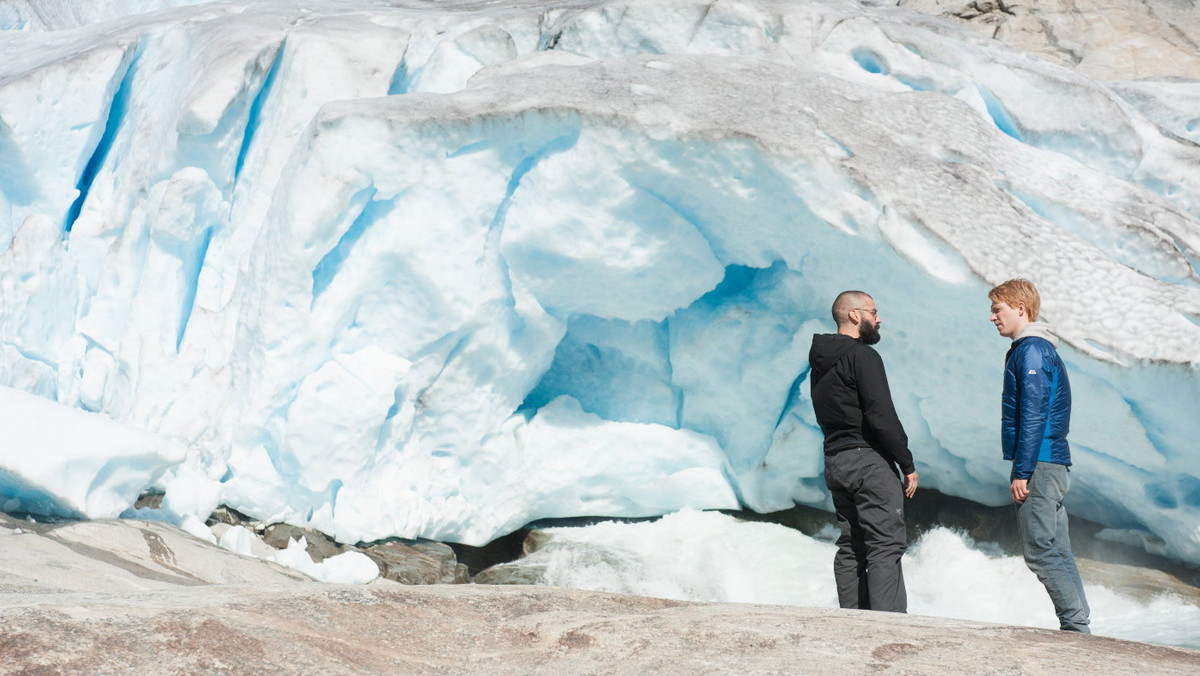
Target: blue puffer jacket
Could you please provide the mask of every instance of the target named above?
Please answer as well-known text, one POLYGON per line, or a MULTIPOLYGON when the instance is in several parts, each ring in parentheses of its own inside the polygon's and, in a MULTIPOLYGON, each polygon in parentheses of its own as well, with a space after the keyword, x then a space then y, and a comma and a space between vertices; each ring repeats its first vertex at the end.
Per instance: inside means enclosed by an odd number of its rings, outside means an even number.
POLYGON ((1066 369, 1055 348, 1056 341, 1043 324, 1035 323, 1024 328, 1007 352, 1004 380, 1002 410, 1002 442, 1004 459, 1013 461, 1010 480, 1029 479, 1039 461, 1071 466, 1070 450, 1067 440, 1071 409, 1071 391, 1066 369))

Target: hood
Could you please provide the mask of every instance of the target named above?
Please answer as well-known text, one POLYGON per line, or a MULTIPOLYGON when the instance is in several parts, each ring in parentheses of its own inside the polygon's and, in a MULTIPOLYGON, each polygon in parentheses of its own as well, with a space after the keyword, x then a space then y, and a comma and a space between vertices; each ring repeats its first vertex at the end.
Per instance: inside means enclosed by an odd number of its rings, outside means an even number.
POLYGON ((813 340, 809 355, 810 368, 816 372, 826 372, 846 353, 854 349, 861 344, 860 340, 841 334, 815 334, 813 340))
POLYGON ((1039 337, 1048 341, 1057 349, 1059 340, 1053 333, 1053 328, 1048 322, 1032 322, 1024 327, 1017 335, 1014 341, 1031 336, 1039 337))

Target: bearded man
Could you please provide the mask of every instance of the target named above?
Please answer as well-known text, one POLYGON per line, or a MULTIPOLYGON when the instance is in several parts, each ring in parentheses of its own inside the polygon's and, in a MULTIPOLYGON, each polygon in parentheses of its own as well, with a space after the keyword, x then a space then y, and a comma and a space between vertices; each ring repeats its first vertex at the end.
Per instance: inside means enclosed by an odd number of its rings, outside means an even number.
POLYGON ((832 497, 840 533, 834 560, 834 575, 841 607, 906 613, 907 603, 901 560, 907 546, 903 500, 914 496, 919 480, 906 434, 896 414, 881 357, 872 346, 880 341, 881 320, 873 297, 859 290, 839 293, 831 309, 838 333, 814 335, 809 357, 811 393, 815 414, 824 435, 825 480, 832 497))

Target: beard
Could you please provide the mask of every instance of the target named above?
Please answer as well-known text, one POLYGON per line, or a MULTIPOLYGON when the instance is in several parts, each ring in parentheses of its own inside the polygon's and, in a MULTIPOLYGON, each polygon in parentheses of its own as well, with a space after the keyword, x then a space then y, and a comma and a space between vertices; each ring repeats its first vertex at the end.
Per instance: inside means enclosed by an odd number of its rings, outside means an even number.
POLYGON ((875 345, 880 341, 881 335, 878 328, 872 322, 863 322, 860 326, 859 332, 861 341, 866 345, 875 345))

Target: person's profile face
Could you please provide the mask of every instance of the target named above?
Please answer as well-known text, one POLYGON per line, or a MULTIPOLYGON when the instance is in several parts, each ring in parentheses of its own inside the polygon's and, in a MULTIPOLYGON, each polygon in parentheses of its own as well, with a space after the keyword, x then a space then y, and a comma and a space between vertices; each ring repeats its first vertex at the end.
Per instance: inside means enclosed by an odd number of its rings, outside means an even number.
POLYGON ((867 345, 872 345, 876 344, 880 341, 881 337, 879 329, 881 322, 878 311, 873 300, 863 303, 863 307, 854 309, 859 317, 859 336, 862 342, 867 345))
POLYGON ((869 299, 861 303, 861 307, 854 308, 853 312, 857 314, 861 326, 871 325, 877 329, 881 326, 881 321, 878 310, 874 301, 869 299))
POLYGON ((1024 309, 1023 303, 1019 303, 1015 309, 1003 301, 994 301, 991 306, 990 320, 997 329, 1000 335, 1007 338, 1014 338, 1021 328, 1024 309))

